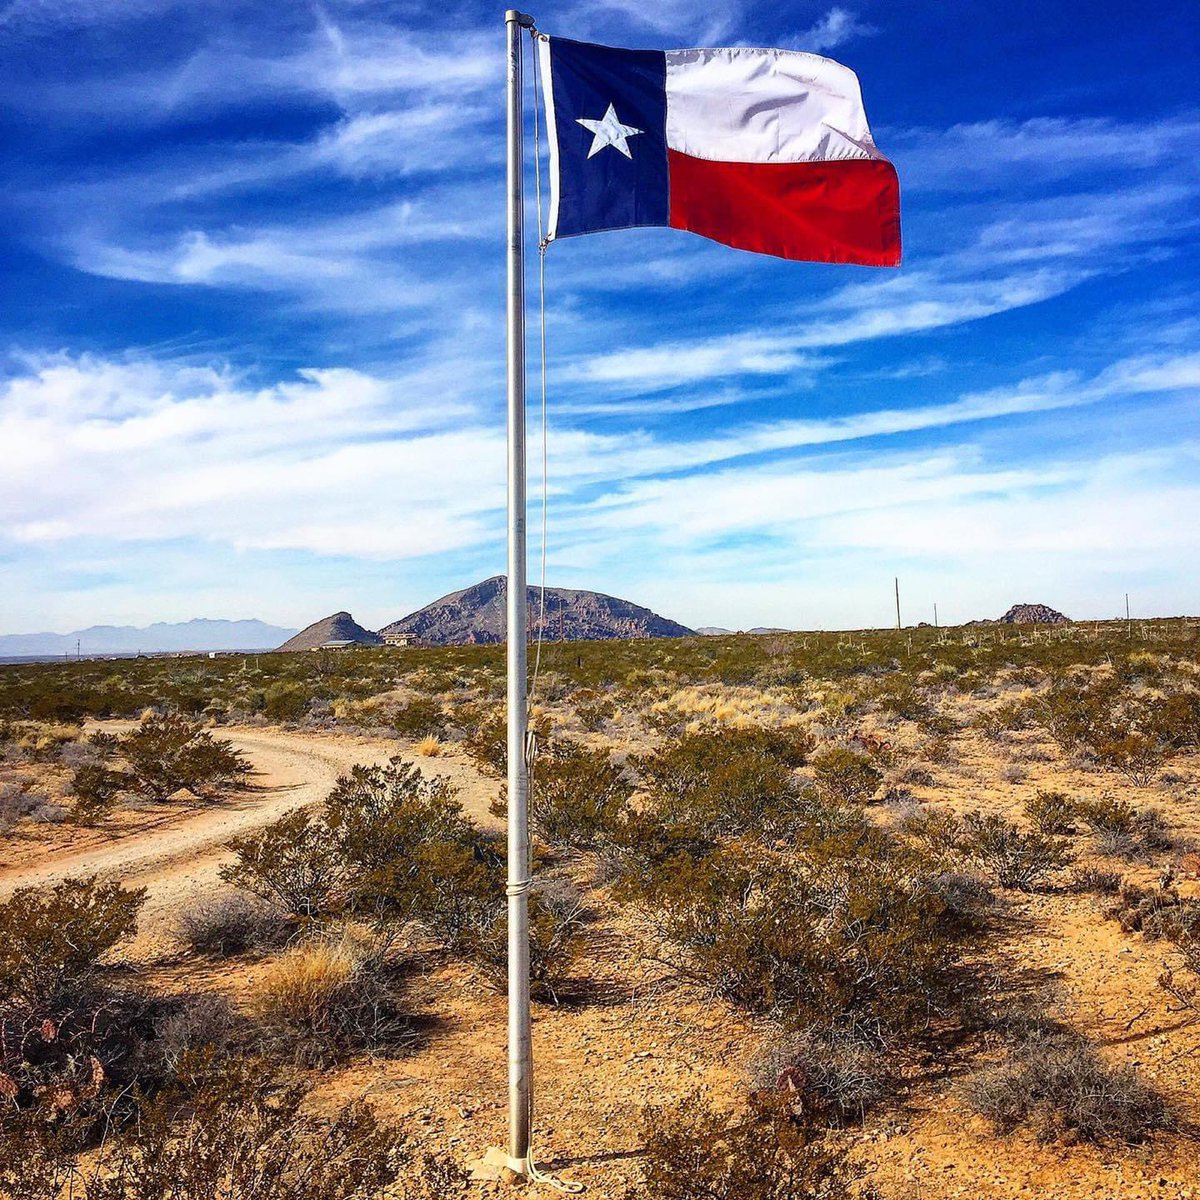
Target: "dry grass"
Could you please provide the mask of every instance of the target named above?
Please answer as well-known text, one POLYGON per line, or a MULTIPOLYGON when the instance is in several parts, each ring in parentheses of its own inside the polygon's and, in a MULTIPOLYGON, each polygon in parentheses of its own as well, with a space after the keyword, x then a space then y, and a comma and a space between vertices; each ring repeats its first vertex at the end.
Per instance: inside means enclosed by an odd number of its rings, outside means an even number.
POLYGON ((418 755, 430 758, 439 757, 442 753, 444 748, 440 739, 433 735, 427 735, 416 744, 415 750, 418 755))
POLYGON ((688 731, 693 732, 716 725, 738 728, 795 726, 801 723, 801 715, 787 695, 782 691, 714 684, 705 684, 681 688, 653 704, 650 710, 654 716, 686 722, 688 731))

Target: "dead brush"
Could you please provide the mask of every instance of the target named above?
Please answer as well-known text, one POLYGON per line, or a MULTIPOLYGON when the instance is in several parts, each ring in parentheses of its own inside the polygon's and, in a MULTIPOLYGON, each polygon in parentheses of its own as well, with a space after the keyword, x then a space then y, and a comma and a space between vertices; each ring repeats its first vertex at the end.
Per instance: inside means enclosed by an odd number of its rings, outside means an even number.
POLYGON ((1133 1067, 1107 1065, 1091 1042, 1069 1031, 1034 1033, 1012 1048, 1004 1062, 974 1073, 963 1085, 962 1094, 969 1106, 1005 1133, 1028 1123, 1041 1140, 1049 1141, 1066 1135, 1097 1143, 1139 1143, 1173 1123, 1163 1098, 1141 1078, 1133 1067))
POLYGON ((873 1195, 857 1187, 867 1169, 850 1161, 848 1151, 807 1119, 798 1119, 783 1101, 765 1097, 751 1097, 749 1111, 739 1114, 715 1111, 702 1095, 691 1095, 673 1106, 648 1109, 644 1117, 644 1176, 647 1194, 658 1200, 698 1200, 703 1197, 724 1200, 842 1200, 873 1195))
POLYGON ((294 946, 278 958, 260 979, 252 999, 252 1009, 267 1048, 276 1052, 289 1050, 305 1065, 324 1065, 361 1050, 395 1049, 411 1043, 413 1037, 396 978, 398 969, 390 955, 391 943, 387 940, 373 940, 346 929, 294 946))

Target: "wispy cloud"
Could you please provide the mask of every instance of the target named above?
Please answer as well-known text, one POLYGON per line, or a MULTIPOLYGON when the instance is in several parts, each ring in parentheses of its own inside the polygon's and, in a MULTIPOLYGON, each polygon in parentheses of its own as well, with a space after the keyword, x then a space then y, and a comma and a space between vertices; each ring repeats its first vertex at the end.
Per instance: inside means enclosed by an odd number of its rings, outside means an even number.
POLYGON ((834 6, 809 28, 789 39, 800 50, 819 52, 833 49, 855 38, 872 35, 877 32, 875 27, 859 19, 856 13, 839 6, 834 6))

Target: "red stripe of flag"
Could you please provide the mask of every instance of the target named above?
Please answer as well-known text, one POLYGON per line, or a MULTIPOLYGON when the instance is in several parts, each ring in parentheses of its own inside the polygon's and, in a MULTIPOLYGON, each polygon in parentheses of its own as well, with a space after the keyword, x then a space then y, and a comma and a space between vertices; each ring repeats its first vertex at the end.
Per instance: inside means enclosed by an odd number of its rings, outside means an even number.
POLYGON ((796 260, 881 266, 899 266, 901 254, 898 179, 893 165, 885 160, 863 159, 786 163, 750 163, 703 160, 668 149, 670 225, 740 249, 796 260))

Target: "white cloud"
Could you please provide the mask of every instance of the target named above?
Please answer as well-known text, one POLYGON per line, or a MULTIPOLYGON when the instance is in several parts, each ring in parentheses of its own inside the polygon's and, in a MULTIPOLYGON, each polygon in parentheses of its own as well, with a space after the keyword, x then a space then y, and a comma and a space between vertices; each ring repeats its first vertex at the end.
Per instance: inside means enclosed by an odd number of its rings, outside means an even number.
POLYGON ((1200 117, 1195 112, 1137 122, 1100 118, 1038 117, 1019 122, 996 119, 936 129, 887 130, 886 143, 902 170, 906 187, 921 190, 976 192, 986 187, 1016 182, 1020 189, 1114 168, 1126 173, 1162 166, 1188 168, 1200 147, 1200 117))
POLYGON ((874 27, 859 20, 856 14, 839 6, 835 6, 809 28, 791 39, 797 49, 814 52, 820 52, 833 49, 854 38, 871 35, 877 31, 874 27))

